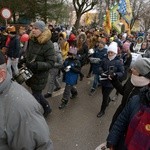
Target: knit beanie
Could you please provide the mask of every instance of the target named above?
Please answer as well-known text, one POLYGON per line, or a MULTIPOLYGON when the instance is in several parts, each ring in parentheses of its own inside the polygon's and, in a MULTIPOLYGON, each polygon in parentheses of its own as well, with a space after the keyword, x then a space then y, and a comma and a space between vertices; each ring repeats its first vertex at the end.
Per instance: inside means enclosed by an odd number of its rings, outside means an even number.
POLYGON ((116 55, 118 52, 118 46, 116 42, 111 42, 109 46, 108 47, 107 53, 108 52, 110 51, 115 53, 116 55))
POLYGON ((5 63, 5 59, 3 54, 0 50, 0 65, 4 64, 5 63))
POLYGON ((37 28, 42 32, 44 31, 46 26, 44 22, 42 21, 37 21, 32 25, 37 28))
POLYGON ((150 71, 150 58, 140 58, 142 59, 138 59, 137 62, 136 60, 133 67, 140 73, 140 75, 144 76, 148 74, 150 71))

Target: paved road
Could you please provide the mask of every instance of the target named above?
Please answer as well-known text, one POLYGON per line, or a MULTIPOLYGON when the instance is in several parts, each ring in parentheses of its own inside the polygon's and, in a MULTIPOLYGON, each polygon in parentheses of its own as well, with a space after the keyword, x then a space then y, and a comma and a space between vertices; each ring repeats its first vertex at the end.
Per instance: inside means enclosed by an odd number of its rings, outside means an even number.
MULTIPOLYGON (((111 119, 113 114, 120 102, 121 96, 119 96, 119 100, 118 100, 114 102, 110 102, 109 106, 106 111, 105 115, 101 118, 97 118, 96 116, 100 109, 100 106, 102 98, 101 91, 101 87, 98 88, 93 96, 88 95, 92 79, 92 78, 87 79, 86 77, 82 80, 84 81, 79 81, 77 86, 78 90, 78 97, 75 99, 70 100, 68 105, 65 109, 61 110, 58 109, 62 96, 64 84, 63 83, 62 88, 60 91, 53 94, 53 97, 48 99, 51 105, 53 110, 52 112, 47 119, 47 122, 50 128, 51 135, 52 141, 53 141, 55 150, 95 150, 95 149, 100 143, 104 142, 108 133, 108 130, 111 119)), ((88 65, 83 68, 83 73, 87 74, 88 70, 88 65)), ((114 94, 114 90, 111 95, 112 97, 114 94)))

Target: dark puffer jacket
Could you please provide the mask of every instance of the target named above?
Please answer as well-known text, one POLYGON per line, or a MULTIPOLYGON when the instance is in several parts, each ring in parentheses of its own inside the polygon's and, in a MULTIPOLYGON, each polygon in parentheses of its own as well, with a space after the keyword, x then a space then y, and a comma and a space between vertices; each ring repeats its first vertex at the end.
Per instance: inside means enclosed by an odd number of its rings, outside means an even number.
MULTIPOLYGON (((110 71, 110 67, 113 67, 113 73, 117 74, 116 75, 116 78, 119 79, 122 77, 123 77, 124 73, 124 67, 122 62, 119 57, 116 56, 113 60, 109 60, 108 55, 106 56, 102 59, 101 67, 100 65, 99 69, 101 76, 103 72, 104 73, 108 75, 110 71)), ((113 85, 112 85, 110 80, 108 79, 106 80, 102 80, 101 82, 102 86, 107 87, 113 88, 113 85)))
POLYGON ((49 71, 52 67, 53 68, 55 60, 55 52, 53 44, 50 39, 51 37, 51 33, 49 29, 46 29, 37 39, 32 36, 32 33, 31 33, 29 42, 28 47, 26 53, 26 61, 29 62, 30 62, 35 58, 35 62, 37 63, 37 68, 34 72, 33 70, 33 75, 26 83, 32 90, 36 91, 40 91, 44 89, 46 85, 48 79, 49 71), (35 57, 36 56, 36 59, 35 57))
MULTIPOLYGON (((136 116, 134 115, 138 115, 137 119, 139 119, 141 115, 137 114, 138 113, 140 112, 142 115, 143 109, 147 111, 145 112, 150 112, 150 87, 148 86, 146 86, 139 90, 139 91, 138 95, 134 95, 134 96, 130 98, 130 100, 124 108, 123 110, 118 117, 113 126, 107 138, 107 143, 109 148, 111 144, 112 145, 115 146, 115 150, 127 150, 127 148, 125 144, 125 136, 127 132, 128 127, 131 122, 131 120, 136 116)), ((143 148, 143 145, 142 145, 143 143, 145 147, 144 148, 146 150, 146 145, 148 145, 148 143, 142 142, 139 139, 149 138, 148 136, 149 132, 148 130, 144 130, 143 132, 136 131, 138 132, 138 136, 136 137, 138 144, 133 145, 133 147, 139 145, 139 149, 143 148), (142 133, 145 132, 145 134, 142 133), (143 135, 147 134, 146 135, 146 136, 143 135)), ((142 128, 141 124, 146 123, 146 118, 145 121, 141 120, 139 124, 141 127, 142 128)), ((132 122, 132 126, 134 123, 134 129, 135 127, 137 131, 139 129, 137 128, 136 127, 136 122, 132 122)), ((129 138, 128 135, 127 138, 129 138)))
POLYGON ((110 130, 112 126, 116 120, 119 115, 122 111, 125 106, 129 101, 129 99, 133 96, 138 94, 140 90, 143 86, 139 87, 135 86, 131 83, 131 78, 129 77, 127 81, 126 81, 124 85, 123 85, 118 81, 120 80, 111 80, 111 82, 117 91, 123 96, 121 102, 121 103, 117 109, 114 115, 113 114, 113 118, 112 121, 110 125, 110 130))

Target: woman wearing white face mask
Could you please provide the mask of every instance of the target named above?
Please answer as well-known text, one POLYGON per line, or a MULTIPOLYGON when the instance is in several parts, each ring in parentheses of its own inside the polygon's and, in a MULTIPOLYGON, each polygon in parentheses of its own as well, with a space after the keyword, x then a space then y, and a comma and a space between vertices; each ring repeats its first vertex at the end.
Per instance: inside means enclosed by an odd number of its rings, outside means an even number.
POLYGON ((116 120, 118 116, 122 111, 125 106, 131 97, 138 94, 140 89, 145 86, 149 84, 150 82, 150 59, 148 58, 143 58, 136 60, 131 69, 131 75, 128 79, 124 85, 123 85, 117 80, 111 80, 111 82, 113 85, 123 97, 122 98, 120 106, 119 106, 114 115, 110 126, 110 129, 116 120))

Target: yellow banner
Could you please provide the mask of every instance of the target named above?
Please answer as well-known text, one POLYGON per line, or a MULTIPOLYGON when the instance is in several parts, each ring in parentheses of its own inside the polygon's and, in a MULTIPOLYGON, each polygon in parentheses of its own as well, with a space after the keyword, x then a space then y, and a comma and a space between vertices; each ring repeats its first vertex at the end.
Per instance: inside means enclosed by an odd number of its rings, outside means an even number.
POLYGON ((108 33, 106 34, 110 34, 110 31, 112 27, 111 26, 111 21, 110 14, 110 10, 108 8, 106 11, 106 16, 105 25, 104 23, 105 31, 108 33))

